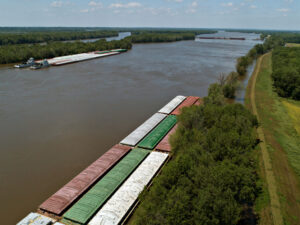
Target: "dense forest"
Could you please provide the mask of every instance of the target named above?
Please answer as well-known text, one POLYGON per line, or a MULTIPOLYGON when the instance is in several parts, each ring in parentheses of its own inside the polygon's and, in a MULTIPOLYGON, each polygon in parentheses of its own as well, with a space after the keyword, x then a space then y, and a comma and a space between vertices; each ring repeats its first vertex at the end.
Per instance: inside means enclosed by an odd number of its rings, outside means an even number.
POLYGON ((272 69, 273 71, 272 76, 274 83, 274 87, 279 96, 292 98, 296 100, 300 100, 300 48, 290 48, 281 47, 274 49, 272 56, 272 69))
POLYGON ((196 34, 191 32, 182 32, 176 33, 178 32, 159 33, 147 32, 143 32, 141 33, 132 35, 131 39, 133 43, 141 43, 160 42, 169 42, 185 40, 194 40, 196 34))
POLYGON ((9 45, 0 47, 0 64, 4 64, 25 61, 32 57, 36 59, 50 58, 54 57, 80 53, 93 51, 98 50, 107 50, 121 48, 127 49, 131 49, 132 44, 131 44, 130 40, 126 39, 118 41, 112 41, 108 42, 104 39, 94 42, 85 43, 78 41, 70 43, 58 42, 51 42, 46 45, 35 44, 27 45, 9 45))
POLYGON ((254 129, 258 124, 257 119, 243 106, 239 104, 225 104, 222 89, 219 84, 212 84, 209 90, 209 95, 204 100, 204 105, 184 108, 182 114, 178 117, 179 125, 175 133, 171 138, 172 154, 173 159, 165 166, 160 176, 156 177, 150 190, 144 190, 140 197, 141 202, 132 221, 133 224, 144 225, 173 224, 187 225, 200 224, 222 225, 245 224, 256 217, 249 212, 260 190, 257 183, 258 177, 255 171, 257 166, 254 156, 254 148, 256 144, 254 129), (248 210, 247 217, 244 211, 248 210))
POLYGON ((116 36, 118 36, 118 32, 114 31, 71 31, 67 32, 63 31, 64 32, 30 32, 18 34, 14 33, 0 33, 0 46, 4 45, 25 44, 40 43, 52 41, 57 41, 78 40, 83 39, 102 38, 116 36))
POLYGON ((270 35, 274 38, 279 39, 286 43, 300 43, 300 32, 263 32, 261 35, 261 39, 263 39, 270 35))

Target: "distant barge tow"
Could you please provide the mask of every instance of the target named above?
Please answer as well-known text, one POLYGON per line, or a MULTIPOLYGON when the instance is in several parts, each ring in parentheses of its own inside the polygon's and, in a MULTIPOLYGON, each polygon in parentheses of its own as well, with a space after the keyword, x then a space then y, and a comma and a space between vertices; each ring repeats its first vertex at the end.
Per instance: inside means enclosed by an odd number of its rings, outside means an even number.
POLYGON ((244 38, 240 38, 228 37, 230 38, 224 37, 197 37, 197 39, 206 39, 221 40, 247 40, 244 38))

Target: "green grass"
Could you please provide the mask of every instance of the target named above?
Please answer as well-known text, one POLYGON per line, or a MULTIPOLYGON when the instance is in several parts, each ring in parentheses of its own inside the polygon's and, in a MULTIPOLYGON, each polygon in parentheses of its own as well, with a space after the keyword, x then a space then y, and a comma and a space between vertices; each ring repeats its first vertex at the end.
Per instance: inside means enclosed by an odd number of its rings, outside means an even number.
POLYGON ((287 42, 286 47, 300 47, 300 44, 296 43, 288 43, 287 42))
POLYGON ((283 103, 287 100, 279 97, 273 90, 271 76, 271 57, 267 57, 266 60, 267 66, 262 68, 262 73, 258 76, 256 86, 256 91, 262 93, 261 97, 258 101, 257 107, 262 120, 262 124, 264 128, 273 133, 276 139, 283 148, 287 154, 290 163, 299 177, 300 179, 300 137, 297 132, 295 128, 293 119, 289 115, 287 110, 283 103))
MULTIPOLYGON (((260 71, 257 78, 255 92, 257 109, 260 120, 260 124, 263 129, 266 141, 267 148, 270 155, 273 171, 275 176, 278 189, 277 190, 280 200, 281 210, 285 224, 300 224, 300 218, 298 217, 300 209, 300 181, 300 136, 297 132, 296 128, 295 117, 297 120, 297 110, 300 105, 300 103, 295 101, 285 99, 278 97, 273 88, 271 76, 272 72, 272 62, 271 53, 263 59, 260 71)), ((259 210, 260 215, 264 217, 262 209, 267 206, 267 192, 263 191, 256 202, 255 209, 259 210)), ((249 106, 249 99, 246 100, 245 104, 249 106)), ((261 180, 265 180, 263 176, 261 180)), ((249 92, 247 96, 249 98, 249 92)), ((262 221, 260 224, 264 224, 262 221)))
POLYGON ((285 100, 287 101, 283 101, 283 103, 287 110, 289 115, 292 119, 294 124, 294 128, 295 128, 299 136, 300 134, 300 102, 291 100, 285 100))

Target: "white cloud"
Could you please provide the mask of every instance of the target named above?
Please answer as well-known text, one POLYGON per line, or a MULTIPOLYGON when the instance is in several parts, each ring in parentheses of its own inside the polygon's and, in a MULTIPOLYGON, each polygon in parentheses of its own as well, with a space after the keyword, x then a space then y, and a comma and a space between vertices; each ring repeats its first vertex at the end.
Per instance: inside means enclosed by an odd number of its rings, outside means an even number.
POLYGON ((135 8, 143 6, 140 4, 142 3, 134 2, 130 2, 126 4, 118 3, 112 3, 110 6, 110 8, 135 8))
POLYGON ((291 3, 295 1, 293 0, 285 0, 285 2, 291 3))
POLYGON ((288 12, 290 10, 287 8, 280 8, 278 9, 277 10, 277 11, 282 12, 288 12))
POLYGON ((181 3, 184 1, 182 0, 167 0, 168 2, 172 2, 181 3))
POLYGON ((193 7, 197 7, 198 6, 198 2, 195 1, 191 3, 192 8, 193 7))
POLYGON ((232 7, 233 5, 233 3, 231 2, 227 2, 229 3, 222 3, 221 5, 225 7, 232 7))
POLYGON ((62 7, 63 3, 62 1, 53 1, 50 5, 53 7, 60 8, 58 7, 62 7))
POLYGON ((89 11, 89 9, 84 9, 79 11, 82 13, 88 13, 89 11))
POLYGON ((256 9, 258 7, 255 5, 251 5, 250 8, 252 9, 256 9))
POLYGON ((103 6, 101 2, 91 1, 87 4, 90 6, 97 7, 102 7, 103 6))
POLYGON ((146 7, 136 10, 137 13, 141 13, 146 14, 144 13, 149 13, 153 15, 167 15, 174 16, 178 15, 178 12, 171 9, 172 8, 160 7, 156 8, 150 7, 146 7))
POLYGON ((186 10, 186 13, 191 14, 196 12, 196 9, 190 8, 186 10))
POLYGON ((198 5, 198 2, 197 1, 193 1, 192 3, 188 5, 188 8, 184 11, 188 14, 191 14, 196 13, 198 5))

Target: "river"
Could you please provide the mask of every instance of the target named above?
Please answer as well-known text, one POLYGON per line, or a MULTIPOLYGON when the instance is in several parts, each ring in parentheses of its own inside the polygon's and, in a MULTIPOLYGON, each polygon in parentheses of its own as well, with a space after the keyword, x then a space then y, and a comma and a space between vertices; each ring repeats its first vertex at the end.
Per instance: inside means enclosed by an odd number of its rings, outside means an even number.
POLYGON ((236 58, 246 54, 258 42, 252 40, 260 36, 255 34, 237 34, 248 39, 244 41, 215 40, 193 41, 185 41, 169 43, 149 44, 135 44, 129 52, 118 55, 59 67, 51 67, 46 69, 34 71, 28 69, 20 70, 4 67, 0 67, 0 163, 1 167, 0 176, 0 215, 2 223, 6 225, 13 224, 17 222, 31 211, 35 211, 42 202, 111 147, 118 142, 175 96, 180 95, 206 96, 209 85, 217 80, 220 73, 227 73, 235 69, 236 58))

